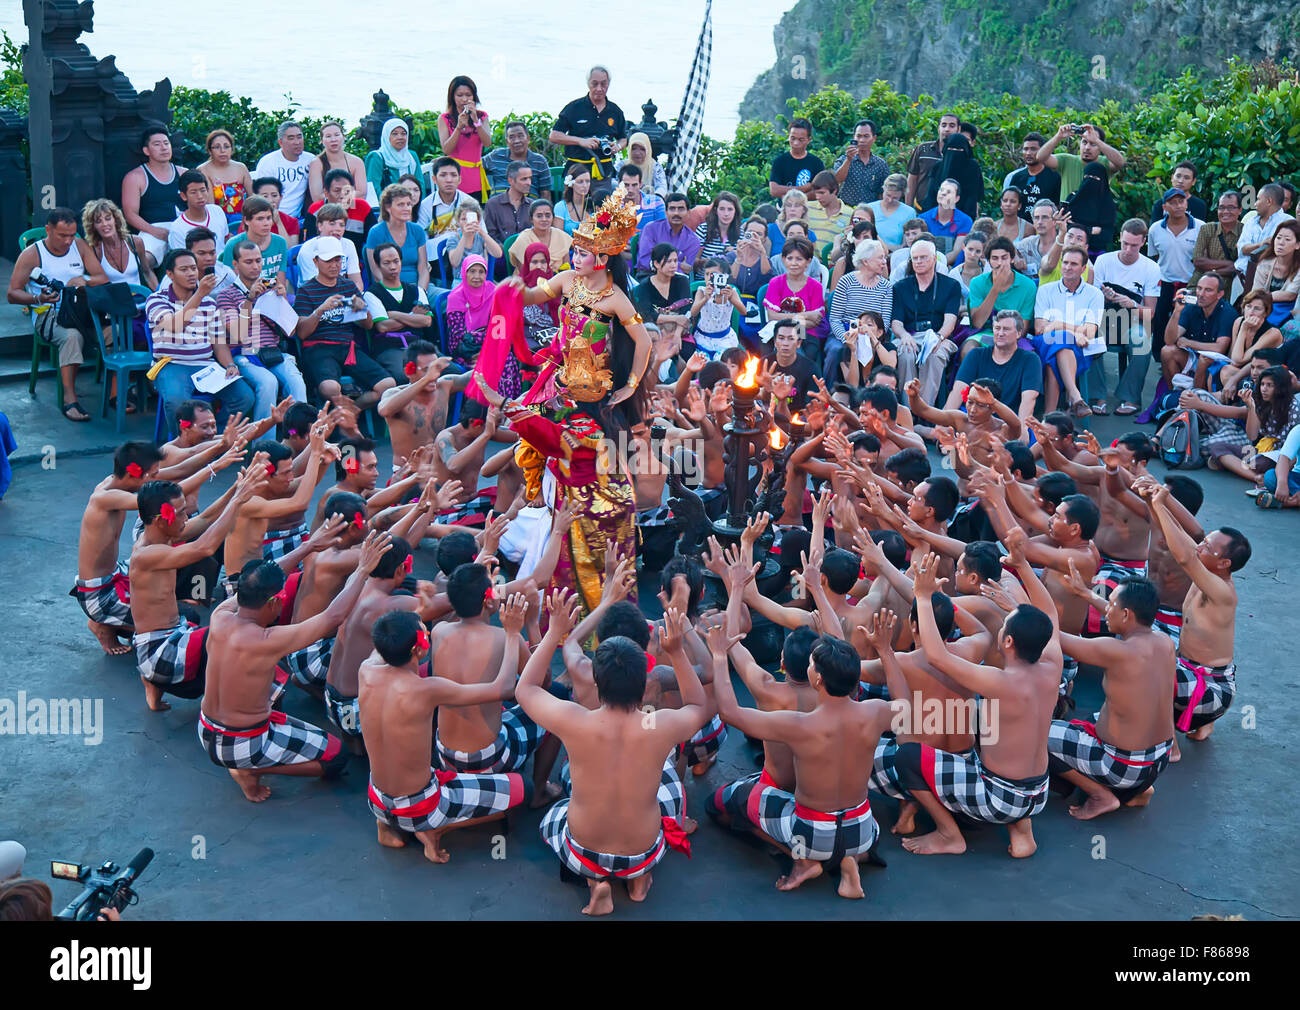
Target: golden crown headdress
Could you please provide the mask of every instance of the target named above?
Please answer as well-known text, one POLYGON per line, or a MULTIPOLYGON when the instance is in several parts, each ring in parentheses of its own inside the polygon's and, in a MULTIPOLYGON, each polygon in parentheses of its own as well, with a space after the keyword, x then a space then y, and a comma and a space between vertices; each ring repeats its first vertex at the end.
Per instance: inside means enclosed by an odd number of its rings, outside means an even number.
POLYGON ((576 401, 587 403, 600 402, 612 388, 613 376, 607 365, 607 354, 594 352, 587 338, 579 336, 572 339, 566 350, 564 364, 557 377, 565 392, 576 401))
POLYGON ((623 186, 619 185, 594 212, 583 220, 573 236, 573 243, 594 253, 612 255, 620 254, 626 247, 637 230, 638 222, 637 208, 625 202, 627 194, 623 186))

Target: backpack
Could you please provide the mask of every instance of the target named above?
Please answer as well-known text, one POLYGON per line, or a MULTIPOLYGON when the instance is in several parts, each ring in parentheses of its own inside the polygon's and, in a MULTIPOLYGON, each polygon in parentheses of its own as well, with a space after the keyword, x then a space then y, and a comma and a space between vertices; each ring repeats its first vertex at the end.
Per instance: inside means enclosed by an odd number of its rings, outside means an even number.
POLYGON ((1197 469, 1206 465, 1200 446, 1200 427, 1198 411, 1178 409, 1158 432, 1160 457, 1167 467, 1174 469, 1197 469))

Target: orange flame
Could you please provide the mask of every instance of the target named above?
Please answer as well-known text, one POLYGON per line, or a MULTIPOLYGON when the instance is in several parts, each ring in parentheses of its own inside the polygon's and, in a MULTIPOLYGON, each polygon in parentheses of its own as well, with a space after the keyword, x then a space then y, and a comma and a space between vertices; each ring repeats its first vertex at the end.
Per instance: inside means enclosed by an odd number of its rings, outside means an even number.
POLYGON ((791 416, 790 420, 792 425, 806 425, 806 422, 797 412, 791 416))
POLYGON ((774 426, 769 433, 769 443, 772 449, 778 451, 784 448, 785 442, 783 438, 783 434, 780 428, 774 426))
POLYGON ((735 381, 736 387, 746 389, 753 389, 757 387, 756 376, 760 361, 756 356, 751 355, 747 357, 744 369, 742 373, 735 381))

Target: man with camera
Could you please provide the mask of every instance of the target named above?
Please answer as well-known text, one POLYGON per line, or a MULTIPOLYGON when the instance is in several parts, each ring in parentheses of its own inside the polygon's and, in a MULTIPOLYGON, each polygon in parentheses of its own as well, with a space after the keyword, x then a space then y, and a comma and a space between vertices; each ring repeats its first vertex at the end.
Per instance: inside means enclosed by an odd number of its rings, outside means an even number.
POLYGON ((64 401, 63 414, 70 421, 87 422, 91 417, 78 402, 75 385, 76 372, 84 359, 84 344, 95 344, 94 321, 85 298, 84 287, 108 283, 98 259, 85 240, 77 236, 77 218, 69 208, 56 207, 47 212, 45 237, 32 243, 18 255, 10 278, 7 296, 8 303, 28 307, 35 316, 35 333, 58 348, 60 376, 64 401))
POLYGON ((1094 161, 1100 161, 1112 176, 1121 170, 1126 162, 1124 155, 1117 149, 1106 143, 1104 131, 1099 127, 1089 124, 1062 124, 1051 138, 1039 148, 1034 158, 1034 165, 1043 165, 1058 172, 1060 176, 1060 192, 1068 203, 1082 182, 1085 166, 1094 161), (1069 137, 1079 137, 1079 154, 1055 153, 1058 146, 1069 137))
POLYGON ((876 125, 870 120, 862 119, 855 124, 853 136, 844 153, 834 163, 833 172, 839 185, 839 197, 852 207, 860 203, 877 201, 882 198, 883 185, 889 174, 889 167, 883 158, 873 153, 872 148, 877 135, 876 125))
POLYGON ((591 196, 597 203, 613 189, 614 179, 613 159, 626 145, 627 124, 623 111, 615 104, 606 99, 611 76, 605 67, 597 65, 590 69, 587 76, 588 95, 568 103, 561 111, 547 140, 554 145, 565 145, 565 159, 590 167, 593 181, 591 196))

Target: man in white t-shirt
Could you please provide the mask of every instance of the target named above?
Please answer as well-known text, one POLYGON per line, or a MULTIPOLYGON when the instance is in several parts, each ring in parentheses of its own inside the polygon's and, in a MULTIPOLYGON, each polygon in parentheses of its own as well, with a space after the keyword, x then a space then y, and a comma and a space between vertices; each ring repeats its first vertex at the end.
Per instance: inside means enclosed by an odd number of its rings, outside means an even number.
POLYGON ((178 183, 179 191, 187 206, 168 227, 168 249, 186 249, 186 235, 194 228, 205 228, 212 232, 218 248, 223 248, 229 236, 229 228, 226 214, 211 203, 209 186, 205 177, 196 170, 187 170, 181 174, 178 183))
MULTIPOLYGON (((1141 252, 1147 239, 1148 227, 1142 219, 1134 218, 1123 223, 1119 237, 1119 250, 1103 254, 1095 260, 1093 283, 1102 290, 1105 308, 1100 336, 1108 348, 1113 345, 1118 355, 1116 398, 1120 403, 1114 412, 1121 417, 1137 413, 1151 353, 1151 339, 1153 319, 1159 296, 1161 278, 1159 265, 1141 252)), ((1095 375, 1089 380, 1093 413, 1109 413, 1107 402, 1108 388, 1104 352, 1095 358, 1095 375)))
POLYGON ((1083 272, 1089 260, 1086 249, 1071 245, 1061 255, 1061 279, 1040 286, 1035 303, 1032 340, 1034 349, 1046 367, 1044 378, 1046 413, 1055 410, 1062 392, 1066 392, 1069 409, 1077 416, 1090 416, 1091 410, 1078 389, 1077 377, 1086 372, 1095 353, 1106 350, 1098 336, 1104 309, 1104 297, 1099 289, 1083 280, 1083 272))
POLYGON ((269 176, 277 179, 281 183, 282 192, 279 211, 293 218, 300 218, 308 187, 308 174, 314 155, 305 153, 303 132, 299 124, 293 121, 284 121, 277 129, 278 149, 262 156, 256 166, 252 176, 256 178, 269 176))
MULTIPOLYGON (((910 262, 910 247, 926 233, 925 227, 919 218, 913 218, 903 226, 903 245, 891 253, 889 261, 891 283, 896 283, 907 277, 907 269, 910 262)), ((936 272, 947 276, 952 274, 944 256, 936 259, 936 272)))
POLYGON ((341 205, 326 203, 318 210, 315 216, 317 235, 302 244, 297 254, 300 284, 313 279, 317 273, 315 262, 316 251, 321 238, 334 237, 341 240, 343 265, 342 273, 357 286, 358 291, 363 290, 359 259, 354 243, 346 240, 347 212, 341 205))

